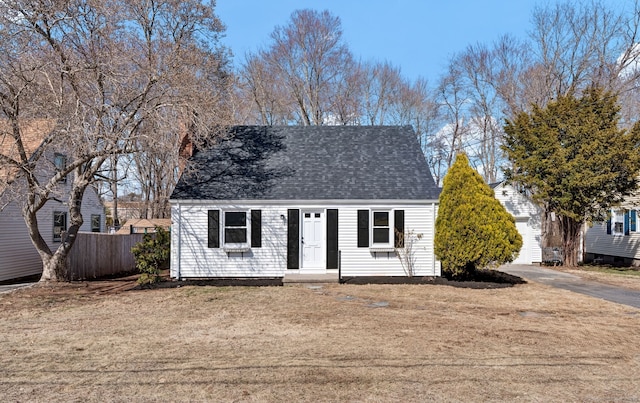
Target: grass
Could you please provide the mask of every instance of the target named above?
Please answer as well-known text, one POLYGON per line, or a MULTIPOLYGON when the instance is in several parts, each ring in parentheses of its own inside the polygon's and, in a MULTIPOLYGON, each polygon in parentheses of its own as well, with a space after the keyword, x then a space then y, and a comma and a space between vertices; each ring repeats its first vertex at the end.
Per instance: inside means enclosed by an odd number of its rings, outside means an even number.
POLYGON ((0 296, 0 395, 6 401, 421 401, 638 401, 640 392, 640 310, 536 284, 521 284, 509 288, 473 289, 436 285, 326 285, 321 288, 297 287, 228 287, 194 286, 133 291, 122 283, 92 282, 25 289, 0 296))
POLYGON ((587 271, 602 273, 618 275, 631 276, 635 276, 640 278, 640 270, 637 269, 639 268, 623 267, 603 266, 585 265, 580 268, 587 271))
POLYGON ((577 275, 587 280, 594 281, 640 291, 640 271, 634 268, 590 265, 585 265, 572 268, 564 267, 555 267, 552 269, 563 271, 577 275))

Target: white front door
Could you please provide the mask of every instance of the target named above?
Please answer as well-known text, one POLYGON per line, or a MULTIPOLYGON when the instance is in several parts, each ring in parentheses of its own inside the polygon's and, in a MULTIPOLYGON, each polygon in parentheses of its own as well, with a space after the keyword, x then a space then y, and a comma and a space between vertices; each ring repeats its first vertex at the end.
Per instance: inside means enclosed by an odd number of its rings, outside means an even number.
POLYGON ((302 269, 325 269, 324 238, 324 211, 318 210, 304 211, 303 209, 302 214, 303 218, 302 223, 302 236, 301 240, 302 252, 302 269))

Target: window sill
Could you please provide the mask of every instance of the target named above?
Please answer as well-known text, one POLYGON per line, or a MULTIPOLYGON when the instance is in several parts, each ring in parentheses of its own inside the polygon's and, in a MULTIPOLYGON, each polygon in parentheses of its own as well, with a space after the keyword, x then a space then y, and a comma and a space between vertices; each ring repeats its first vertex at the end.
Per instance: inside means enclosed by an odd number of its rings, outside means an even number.
POLYGON ((250 251, 252 249, 248 246, 244 246, 230 247, 224 246, 226 247, 223 247, 224 252, 229 253, 242 253, 250 251))
POLYGON ((384 253, 395 252, 395 248, 388 246, 382 246, 378 247, 369 247, 369 251, 373 253, 378 253, 376 252, 384 253))

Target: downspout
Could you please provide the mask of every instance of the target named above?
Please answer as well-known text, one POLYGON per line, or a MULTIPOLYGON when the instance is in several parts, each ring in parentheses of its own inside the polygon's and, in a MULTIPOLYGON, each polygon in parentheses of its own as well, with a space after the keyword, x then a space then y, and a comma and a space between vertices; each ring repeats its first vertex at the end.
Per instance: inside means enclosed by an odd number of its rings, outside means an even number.
POLYGON ((181 279, 181 233, 182 233, 181 229, 182 225, 181 218, 181 205, 179 201, 177 204, 178 215, 177 236, 177 271, 176 269, 177 275, 176 277, 178 281, 179 280, 181 279))
POLYGON ((435 277, 436 274, 436 266, 435 245, 435 233, 436 211, 436 204, 432 202, 432 244, 431 248, 432 262, 432 272, 435 277))

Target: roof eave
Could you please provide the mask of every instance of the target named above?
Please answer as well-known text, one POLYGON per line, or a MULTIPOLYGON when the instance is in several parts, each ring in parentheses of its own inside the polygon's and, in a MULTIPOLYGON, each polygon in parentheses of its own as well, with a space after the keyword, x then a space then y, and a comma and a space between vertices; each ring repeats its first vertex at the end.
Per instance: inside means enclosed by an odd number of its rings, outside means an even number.
POLYGON ((233 204, 254 205, 299 205, 303 206, 308 205, 414 205, 437 204, 439 199, 323 199, 307 200, 293 199, 281 200, 259 199, 229 199, 225 200, 211 199, 170 199, 170 204, 193 204, 197 205, 212 204, 229 205, 233 204))

